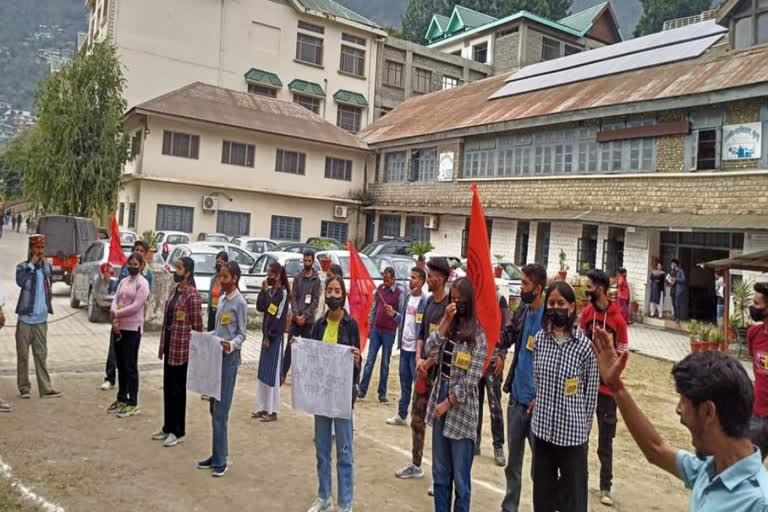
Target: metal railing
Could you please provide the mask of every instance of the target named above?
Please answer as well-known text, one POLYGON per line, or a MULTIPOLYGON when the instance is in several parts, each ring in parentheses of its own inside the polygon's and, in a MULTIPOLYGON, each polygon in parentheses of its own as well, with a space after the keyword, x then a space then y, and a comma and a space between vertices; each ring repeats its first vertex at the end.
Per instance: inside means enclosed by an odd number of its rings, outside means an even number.
POLYGON ((697 15, 665 21, 663 25, 663 31, 670 30, 705 21, 716 18, 718 9, 703 11, 703 12, 697 15))

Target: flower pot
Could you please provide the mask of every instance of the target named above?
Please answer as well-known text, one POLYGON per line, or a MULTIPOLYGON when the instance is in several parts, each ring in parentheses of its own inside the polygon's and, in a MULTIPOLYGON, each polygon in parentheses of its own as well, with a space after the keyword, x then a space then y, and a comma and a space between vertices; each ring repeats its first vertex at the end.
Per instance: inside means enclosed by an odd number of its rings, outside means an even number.
POLYGON ((324 272, 328 272, 332 263, 332 261, 333 260, 325 258, 327 259, 320 259, 320 263, 322 271, 324 272))
POLYGON ((690 353, 696 353, 701 352, 702 344, 698 341, 692 341, 694 340, 690 341, 690 353))
POLYGON ((558 280, 564 281, 567 277, 567 271, 565 270, 560 270, 562 271, 558 271, 558 280))
POLYGON ((420 260, 418 261, 417 261, 416 265, 418 268, 422 268, 422 269, 426 268, 426 263, 424 260, 420 260))
POLYGON ((631 304, 631 312, 636 313, 639 311, 639 304, 635 302, 634 302, 632 303, 631 304))
POLYGON ((494 273, 496 278, 501 278, 502 276, 503 269, 501 266, 497 266, 496 268, 495 266, 494 273))

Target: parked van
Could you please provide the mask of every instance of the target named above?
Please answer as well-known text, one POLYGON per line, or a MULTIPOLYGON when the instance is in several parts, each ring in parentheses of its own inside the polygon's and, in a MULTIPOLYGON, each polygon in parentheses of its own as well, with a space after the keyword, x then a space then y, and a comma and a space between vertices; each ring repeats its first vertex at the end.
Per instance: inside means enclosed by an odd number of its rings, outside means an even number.
POLYGON ((53 281, 64 281, 67 285, 71 285, 71 272, 84 252, 92 243, 98 240, 98 232, 92 220, 88 218, 65 216, 47 216, 40 218, 37 228, 37 233, 46 236, 45 256, 52 267, 52 275, 53 281))

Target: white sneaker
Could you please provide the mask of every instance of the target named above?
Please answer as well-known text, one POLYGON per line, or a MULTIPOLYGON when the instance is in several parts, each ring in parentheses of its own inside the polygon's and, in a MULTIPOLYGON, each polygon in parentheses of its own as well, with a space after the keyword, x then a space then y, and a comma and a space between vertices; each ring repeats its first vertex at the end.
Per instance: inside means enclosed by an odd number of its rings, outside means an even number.
POLYGON ((428 491, 428 495, 430 496, 434 496, 434 483, 432 482, 429 487, 428 491))
POLYGON ((334 508, 333 503, 331 498, 325 499, 317 498, 313 505, 309 508, 307 512, 333 512, 334 508))
POLYGON ((387 424, 392 425, 404 426, 406 425, 406 421, 399 416, 400 415, 396 414, 391 418, 387 419, 386 422, 387 424))
POLYGON ((339 512, 352 512, 352 508, 351 506, 347 508, 341 508, 340 507, 339 512))
POLYGON ((161 427, 159 430, 152 434, 151 438, 153 439, 151 440, 164 440, 169 437, 169 434, 165 432, 161 427))
POLYGON ((611 496, 610 491, 604 490, 602 491, 601 492, 601 501, 600 499, 601 504, 605 505, 610 507, 613 506, 614 502, 611 496))
POLYGON ((424 474, 423 469, 411 463, 396 472, 395 475, 397 478, 404 479, 419 478, 423 478, 424 474))
POLYGON ((164 447, 171 447, 175 446, 184 441, 184 436, 178 437, 177 437, 172 433, 170 434, 169 434, 164 443, 163 442, 164 447))
POLYGON ((105 380, 100 387, 101 390, 109 390, 113 388, 114 386, 109 381, 105 380))

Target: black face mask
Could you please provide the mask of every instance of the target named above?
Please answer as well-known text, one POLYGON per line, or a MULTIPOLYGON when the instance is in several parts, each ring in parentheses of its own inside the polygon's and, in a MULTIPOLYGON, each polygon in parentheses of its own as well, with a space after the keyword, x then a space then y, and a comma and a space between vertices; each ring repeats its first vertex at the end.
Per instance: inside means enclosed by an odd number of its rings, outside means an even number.
POLYGON ((326 303, 330 311, 336 311, 343 307, 344 303, 344 298, 338 297, 326 297, 326 303))
POLYGON ((546 314, 549 319, 554 327, 562 328, 566 326, 568 322, 570 315, 570 311, 565 308, 551 308, 546 311, 546 314))
POLYGON ((456 316, 458 317, 462 317, 466 315, 467 311, 467 304, 463 302, 457 302, 456 305, 456 316))
POLYGON ((218 263, 216 263, 215 266, 215 272, 218 274, 220 271, 222 267, 222 264, 218 263))
POLYGON ((174 273, 174 282, 176 283, 180 283, 185 280, 185 276, 183 276, 177 273, 174 273))
POLYGON ((750 306, 750 316, 754 322, 758 322, 763 321, 766 317, 766 313, 765 309, 760 309, 754 306, 750 306))
POLYGON ((521 295, 521 301, 526 304, 530 304, 534 301, 536 297, 536 293, 534 292, 522 292, 521 295))
POLYGON ((267 279, 267 283, 269 286, 273 286, 275 283, 275 278, 273 277, 268 277, 267 279))
POLYGON ((140 269, 137 267, 127 267, 127 271, 130 276, 137 276, 139 273, 140 269))

